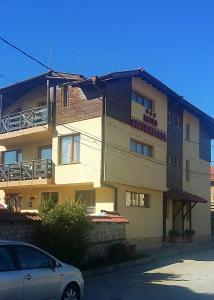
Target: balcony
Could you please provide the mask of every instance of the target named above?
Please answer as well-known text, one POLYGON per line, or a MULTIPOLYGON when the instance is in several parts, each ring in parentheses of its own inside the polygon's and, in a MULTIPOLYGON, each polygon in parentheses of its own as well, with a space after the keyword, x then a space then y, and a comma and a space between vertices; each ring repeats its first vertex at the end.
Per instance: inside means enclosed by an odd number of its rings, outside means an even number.
POLYGON ((50 126, 48 125, 49 121, 49 117, 48 110, 47 106, 43 106, 41 107, 37 107, 32 109, 24 110, 20 112, 7 115, 3 115, 0 119, 0 145, 6 146, 12 143, 14 144, 19 143, 26 142, 28 134, 33 134, 37 139, 41 140, 41 138, 46 139, 50 130, 50 126))
POLYGON ((17 163, 0 165, 0 187, 10 187, 23 186, 36 185, 51 184, 53 177, 53 164, 51 160, 45 159, 47 160, 40 160, 26 161, 17 163))

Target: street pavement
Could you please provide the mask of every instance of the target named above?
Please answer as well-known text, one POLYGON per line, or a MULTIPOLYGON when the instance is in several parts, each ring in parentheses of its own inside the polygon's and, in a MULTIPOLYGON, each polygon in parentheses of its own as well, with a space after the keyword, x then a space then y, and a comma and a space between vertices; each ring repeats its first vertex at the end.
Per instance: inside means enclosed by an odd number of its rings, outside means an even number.
POLYGON ((214 249, 177 256, 150 264, 146 266, 141 265, 110 273, 96 276, 90 278, 86 278, 85 283, 85 296, 84 300, 170 300, 214 300, 214 249))

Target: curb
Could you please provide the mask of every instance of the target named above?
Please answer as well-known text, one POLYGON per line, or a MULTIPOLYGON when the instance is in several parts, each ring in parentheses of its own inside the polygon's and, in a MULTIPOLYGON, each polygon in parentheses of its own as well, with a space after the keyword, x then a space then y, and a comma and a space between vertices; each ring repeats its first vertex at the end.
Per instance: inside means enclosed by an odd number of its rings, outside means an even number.
POLYGON ((133 267, 137 265, 146 265, 159 260, 172 257, 178 255, 187 253, 192 252, 196 252, 201 251, 208 250, 214 247, 214 245, 212 244, 205 245, 195 245, 184 247, 180 249, 172 249, 174 250, 169 252, 167 251, 161 254, 155 254, 145 258, 128 261, 117 264, 99 268, 87 271, 83 271, 82 273, 84 278, 87 278, 92 277, 97 275, 101 275, 106 273, 110 273, 116 271, 122 270, 126 268, 133 267))

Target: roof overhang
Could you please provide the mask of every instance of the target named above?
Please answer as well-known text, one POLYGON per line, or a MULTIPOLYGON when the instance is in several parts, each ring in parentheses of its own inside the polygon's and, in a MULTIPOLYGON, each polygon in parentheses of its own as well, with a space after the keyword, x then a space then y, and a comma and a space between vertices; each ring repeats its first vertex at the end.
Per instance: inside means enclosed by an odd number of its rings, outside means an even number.
POLYGON ((84 79, 83 75, 65 73, 59 72, 54 73, 51 71, 44 73, 34 77, 16 83, 5 87, 4 88, 0 88, 0 95, 2 95, 2 101, 3 109, 8 106, 10 105, 18 99, 28 93, 28 92, 36 87, 40 86, 45 85, 47 84, 47 80, 50 80, 50 82, 55 82, 56 84, 65 83, 78 81, 78 82, 84 79))
POLYGON ((167 198, 172 199, 174 201, 183 201, 188 202, 201 203, 205 203, 209 202, 205 199, 193 194, 184 191, 180 191, 171 189, 170 190, 166 192, 167 198))
POLYGON ((115 80, 120 79, 126 77, 138 77, 145 81, 151 85, 158 90, 166 95, 170 101, 172 101, 177 104, 183 106, 184 110, 185 109, 200 119, 206 126, 208 131, 211 138, 214 138, 214 119, 196 107, 190 103, 167 86, 162 82, 146 71, 143 68, 132 70, 127 71, 110 73, 105 75, 99 76, 94 76, 91 78, 80 81, 73 84, 73 86, 77 86, 81 87, 89 85, 93 85, 97 83, 102 89, 106 83, 111 80, 115 80))

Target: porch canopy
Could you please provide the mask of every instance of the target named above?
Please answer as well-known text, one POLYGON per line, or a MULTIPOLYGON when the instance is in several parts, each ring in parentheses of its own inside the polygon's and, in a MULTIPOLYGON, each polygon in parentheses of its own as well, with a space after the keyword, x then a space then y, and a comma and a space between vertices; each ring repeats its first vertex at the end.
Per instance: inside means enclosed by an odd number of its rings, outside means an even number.
POLYGON ((176 190, 170 189, 170 190, 166 192, 167 198, 176 201, 182 201, 198 203, 207 203, 207 200, 196 195, 183 191, 176 190))
POLYGON ((164 193, 163 212, 163 242, 166 242, 166 230, 167 208, 167 203, 169 199, 172 200, 172 230, 178 230, 178 224, 180 224, 179 227, 181 230, 183 238, 184 238, 185 230, 185 222, 184 222, 187 216, 188 216, 189 226, 190 231, 192 228, 192 210, 197 204, 201 203, 205 203, 209 202, 205 199, 196 195, 187 192, 174 189, 171 189, 164 193), (180 205, 176 204, 180 203, 180 205))

